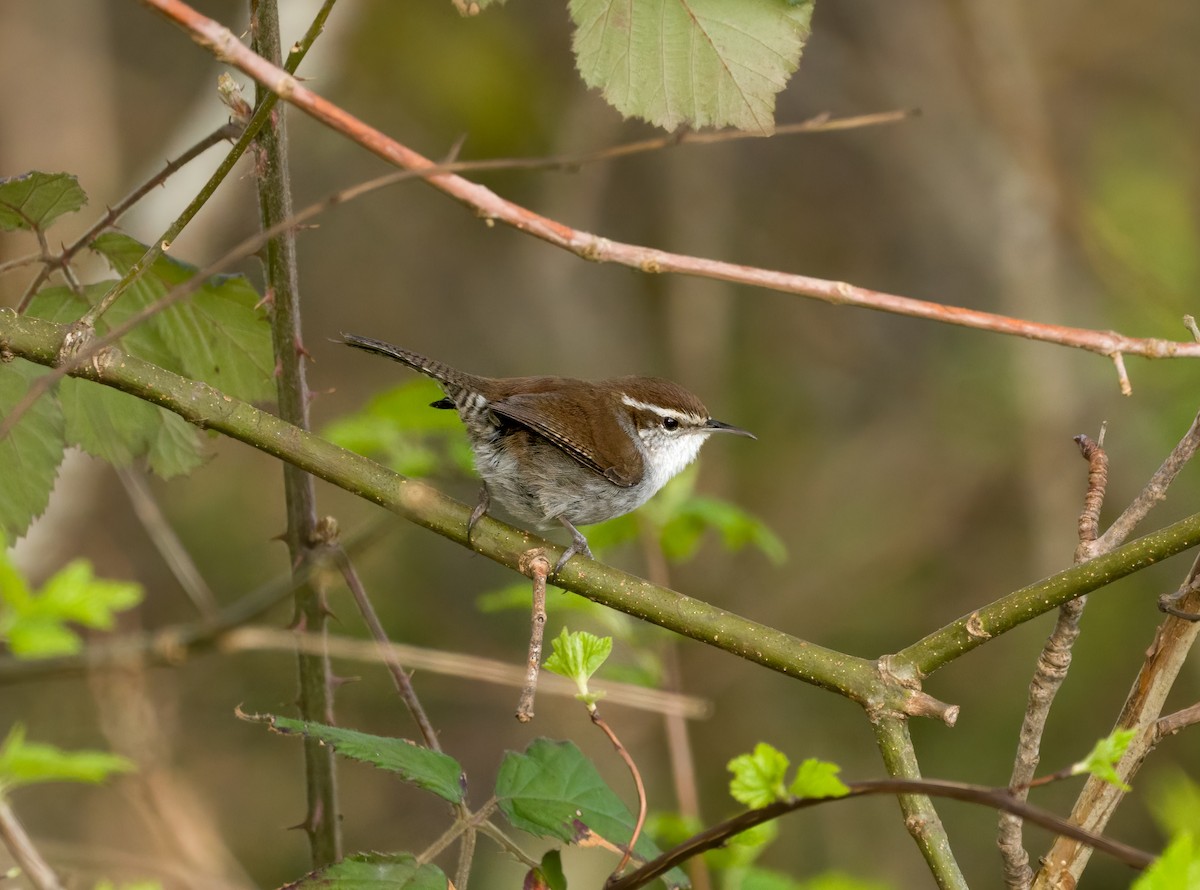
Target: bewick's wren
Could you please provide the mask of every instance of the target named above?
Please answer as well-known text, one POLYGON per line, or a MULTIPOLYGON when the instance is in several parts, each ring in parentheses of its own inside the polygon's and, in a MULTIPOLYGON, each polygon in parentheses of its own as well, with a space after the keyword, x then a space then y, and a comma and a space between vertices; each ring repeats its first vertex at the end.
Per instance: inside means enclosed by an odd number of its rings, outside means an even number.
POLYGON ((749 432, 713 419, 698 398, 673 382, 658 378, 630 376, 594 382, 556 376, 493 378, 472 375, 388 343, 352 334, 343 334, 345 344, 394 359, 438 381, 447 395, 431 407, 457 410, 466 428, 478 472, 483 481, 479 502, 469 519, 467 536, 489 507, 492 494, 516 518, 541 526, 556 520, 572 533, 573 542, 554 566, 556 573, 576 552, 592 557, 586 538, 576 527, 620 516, 640 506, 693 460, 710 433, 727 432, 754 438, 749 432))

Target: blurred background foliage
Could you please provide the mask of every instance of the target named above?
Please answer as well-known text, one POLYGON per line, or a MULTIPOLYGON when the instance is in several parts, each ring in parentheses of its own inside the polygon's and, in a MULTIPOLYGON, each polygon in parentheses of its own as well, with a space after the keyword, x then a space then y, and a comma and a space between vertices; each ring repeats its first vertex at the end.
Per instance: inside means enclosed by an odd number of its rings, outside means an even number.
MULTIPOLYGON (((433 190, 409 182, 333 210, 300 235, 301 280, 316 425, 332 424, 408 373, 330 343, 342 329, 385 338, 480 374, 664 374, 700 393, 716 416, 755 431, 760 441, 709 445, 695 486, 763 518, 789 553, 781 565, 752 548, 729 553, 709 534, 692 561, 669 568, 673 587, 818 643, 868 657, 895 650, 979 604, 1070 564, 1086 467, 1070 437, 1108 426, 1110 518, 1138 490, 1197 412, 1195 362, 1129 360, 1134 395, 1122 398, 1110 364, 1094 355, 723 284, 591 264, 502 227, 490 228, 433 190)), ((1200 6, 1186 0, 1037 3, 840 1, 818 4, 800 70, 778 101, 778 121, 916 107, 921 116, 893 127, 679 148, 561 173, 496 172, 477 177, 507 198, 598 235, 1045 321, 1181 340, 1200 285, 1200 55, 1200 6)), ((114 751, 138 762, 140 773, 105 790, 45 787, 17 802, 48 854, 88 875, 131 878, 169 868, 167 882, 203 886, 201 875, 274 886, 306 869, 308 844, 293 826, 304 809, 300 750, 234 719, 233 707, 282 712, 295 698, 294 658, 270 651, 199 655, 172 668, 8 684, 0 701, 0 735, 19 718, 33 739, 114 751)), ((519 2, 464 20, 445 2, 341 1, 301 73, 314 90, 433 158, 463 138, 463 159, 582 151, 650 135, 650 127, 623 120, 575 76, 564 4, 519 2)), ((174 28, 129 0, 7 0, 0 12, 0 172, 76 172, 97 213, 225 119, 214 89, 221 66, 174 28)), ((840 699, 687 641, 677 647, 683 690, 712 700, 713 717, 691 725, 703 811, 710 822, 731 812, 724 763, 764 739, 793 756, 835 759, 850 779, 884 772, 863 714, 840 699)), ((382 521, 388 530, 358 561, 384 622, 396 640, 522 663, 529 617, 520 610, 480 613, 478 597, 513 581, 502 569, 323 484, 321 506, 349 530, 382 521)), ((214 437, 211 460, 189 477, 153 485, 161 505, 221 603, 287 571, 279 467, 268 457, 214 437)), ((121 620, 126 630, 192 620, 194 613, 108 466, 76 455, 63 469, 50 511, 16 550, 35 585, 81 554, 100 576, 142 583, 146 602, 121 620)), ((1006 782, 1034 657, 1053 619, 1049 615, 966 656, 929 680, 929 692, 964 708, 957 728, 919 720, 912 727, 926 775, 995 784, 1006 782)), ((1042 752, 1046 771, 1078 759, 1110 728, 1157 623, 1154 597, 1177 584, 1191 556, 1182 556, 1094 595, 1042 752)), ((574 738, 620 790, 624 771, 574 702, 542 699, 531 727, 512 720, 516 692, 421 673, 416 683, 444 744, 487 789, 504 750, 541 735, 574 738)), ((878 798, 788 818, 763 864, 802 878, 834 867, 898 887, 928 886, 928 874, 891 801, 878 798)), ((415 791, 340 764, 346 849, 418 849, 442 830, 415 791)), ((384 171, 378 159, 290 111, 296 205, 384 171)), ((172 248, 176 257, 202 264, 258 226, 249 160, 172 248)), ((1153 756, 1109 830, 1136 845, 1160 848, 1143 787, 1200 765, 1193 733, 1167 740, 1153 756)), ((362 679, 339 690, 338 720, 367 732, 414 734, 378 666, 339 664, 362 679)), ((995 814, 949 802, 938 804, 969 881, 996 885, 995 814)), ((660 720, 609 705, 606 711, 647 775, 653 808, 674 806, 660 720)), ((173 179, 124 222, 133 237, 154 239, 217 162, 215 151, 173 179)), ((1189 468, 1151 519, 1156 526, 1197 510, 1197 470, 1189 468)), ((1096 857, 1086 886, 1126 887, 1128 871, 1096 857)), ((195 3, 239 32, 248 20, 244 2, 195 3)), ((286 43, 300 35, 317 4, 288 0, 286 43)), ((1194 657, 1167 708, 1196 701, 1200 683, 1194 657)), ((511 886, 520 870, 497 857, 479 886, 511 886)), ((617 566, 646 574, 644 551, 630 544, 610 552, 617 566)), ((344 592, 332 603, 343 633, 364 634, 344 592)), ((606 857, 582 852, 567 873, 601 875, 606 857)), ((1065 811, 1076 788, 1054 786, 1033 799, 1065 811)), ((14 306, 26 280, 0 278, 0 306, 14 306)), ((474 482, 448 472, 443 487, 473 503, 474 482)), ((0 262, 35 249, 15 236, 0 241, 0 262)), ((1048 839, 1033 829, 1026 835, 1036 858, 1048 839)), ((94 216, 65 221, 65 242, 94 216)))

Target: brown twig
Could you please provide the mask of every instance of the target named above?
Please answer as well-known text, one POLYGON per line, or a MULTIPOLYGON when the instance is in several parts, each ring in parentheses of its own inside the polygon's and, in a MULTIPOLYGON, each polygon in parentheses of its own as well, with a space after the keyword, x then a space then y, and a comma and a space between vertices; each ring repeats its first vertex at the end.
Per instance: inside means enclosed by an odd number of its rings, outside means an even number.
POLYGON ((1156 860, 1154 856, 1140 849, 1082 829, 1045 810, 1014 798, 1007 789, 928 779, 884 779, 846 783, 850 791, 847 796, 832 798, 808 798, 783 801, 744 813, 706 829, 634 871, 606 885, 606 890, 631 890, 644 886, 692 857, 724 845, 731 838, 748 829, 793 812, 834 802, 881 794, 903 794, 940 797, 974 803, 1017 814, 1026 822, 1069 835, 1133 868, 1146 868, 1156 860))
POLYGON ((1200 723, 1200 702, 1189 707, 1173 713, 1156 721, 1154 729, 1155 738, 1154 743, 1156 744, 1163 739, 1178 732, 1187 727, 1200 723))
MULTIPOLYGON (((333 558, 354 598, 364 622, 376 644, 379 655, 392 677, 394 684, 420 731, 427 747, 436 751, 442 750, 436 733, 412 685, 410 675, 401 664, 377 615, 353 564, 348 555, 338 542, 335 533, 327 544, 332 550, 333 558)), ((332 519, 327 518, 325 523, 333 523, 332 519)))
POLYGON ((36 890, 64 890, 63 885, 54 871, 40 854, 4 796, 0 794, 0 838, 16 863, 36 890))
POLYGON ((24 312, 33 296, 54 268, 65 268, 70 261, 80 250, 88 245, 102 232, 116 224, 123 215, 147 194, 164 183, 173 174, 212 147, 224 141, 237 137, 243 127, 233 123, 226 123, 204 137, 173 160, 168 160, 162 169, 132 191, 112 207, 84 233, 56 254, 45 253, 32 259, 43 263, 43 267, 28 287, 17 307, 17 312, 24 312))
MULTIPOLYGON (((1027 706, 1020 731, 1009 787, 1015 798, 1024 800, 1035 783, 1034 776, 1040 760, 1040 746, 1052 704, 1068 673, 1072 658, 1072 648, 1078 636, 1080 618, 1086 605, 1087 596, 1081 596, 1062 605, 1054 628, 1039 654, 1029 688, 1027 706)), ((1079 543, 1073 560, 1078 564, 1092 557, 1098 532, 1099 518, 1107 486, 1107 455, 1099 443, 1083 434, 1074 439, 1088 464, 1088 485, 1078 523, 1079 543)), ((1035 876, 1023 843, 1023 823, 1019 815, 1003 811, 999 818, 998 847, 1002 856, 1005 882, 1010 888, 1028 888, 1035 876)))
POLYGON ((1055 343, 1091 351, 1117 361, 1121 355, 1200 357, 1200 343, 1128 337, 1109 331, 1096 331, 1042 323, 884 293, 839 282, 690 256, 615 241, 575 229, 506 200, 477 183, 449 173, 434 172, 433 162, 314 93, 294 78, 246 48, 230 30, 178 0, 142 0, 190 34, 191 38, 222 60, 273 90, 283 99, 392 164, 423 173, 427 182, 472 209, 481 219, 503 223, 593 261, 615 262, 652 273, 670 272, 707 277, 800 295, 836 304, 849 305, 1055 343))
POLYGON ((1158 503, 1165 499, 1167 490, 1175 478, 1200 447, 1200 413, 1198 413, 1188 430, 1138 495, 1095 543, 1094 552, 1106 552, 1123 543, 1138 525, 1158 503))
MULTIPOLYGON (((1160 624, 1113 729, 1137 729, 1138 733, 1115 768, 1118 777, 1128 784, 1145 758, 1162 737, 1158 722, 1165 701, 1200 631, 1200 624, 1171 616, 1160 624)), ((1045 857, 1033 887, 1044 890, 1076 883, 1089 858, 1092 850, 1077 838, 1059 836, 1045 857)), ((1070 821, 1091 832, 1101 832, 1125 795, 1123 789, 1090 775, 1071 812, 1070 821)), ((1200 587, 1195 583, 1200 576, 1200 558, 1193 565, 1184 586, 1190 590, 1182 602, 1182 609, 1200 612, 1200 587)))
POLYGON ((635 784, 638 800, 638 812, 630 839, 619 862, 606 885, 607 886, 621 873, 630 860, 644 825, 647 811, 647 798, 644 783, 635 762, 615 732, 599 714, 593 702, 588 708, 590 719, 608 738, 630 771, 635 784))
POLYGON ((546 595, 547 579, 551 570, 550 563, 541 550, 532 550, 521 556, 521 571, 532 578, 532 596, 531 629, 524 684, 515 715, 520 722, 530 722, 534 715, 534 702, 538 681, 546 620, 546 595))

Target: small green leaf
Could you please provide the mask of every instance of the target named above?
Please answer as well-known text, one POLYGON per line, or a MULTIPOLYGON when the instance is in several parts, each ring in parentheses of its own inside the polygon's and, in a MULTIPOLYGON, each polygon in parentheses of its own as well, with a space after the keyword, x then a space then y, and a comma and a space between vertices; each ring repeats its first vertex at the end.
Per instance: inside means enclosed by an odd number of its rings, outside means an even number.
POLYGON ((608 637, 599 637, 586 632, 569 633, 564 626, 558 638, 552 640, 553 653, 547 658, 544 665, 546 669, 572 680, 579 691, 576 697, 591 707, 604 693, 589 693, 588 685, 590 678, 606 661, 612 650, 612 639, 608 637))
MULTIPOLYGON (((515 827, 540 837, 550 837, 568 843, 588 843, 597 835, 612 844, 623 845, 630 841, 635 820, 628 808, 604 782, 594 766, 572 742, 537 739, 522 753, 508 752, 501 765, 496 782, 496 795, 502 812, 515 827)), ((636 845, 636 852, 647 859, 657 857, 659 849, 643 833, 636 845)), ((676 869, 665 876, 669 886, 687 886, 686 877, 676 869)))
POLYGON ((552 849, 544 854, 538 866, 532 869, 526 874, 522 890, 567 890, 567 881, 562 866, 560 850, 552 849))
POLYGON ((1087 757, 1072 766, 1071 775, 1090 774, 1127 792, 1133 789, 1122 781, 1114 768, 1121 759, 1137 734, 1137 729, 1117 730, 1097 742, 1087 757))
POLYGON ((68 752, 48 744, 26 742, 24 726, 15 725, 0 747, 0 795, 14 788, 43 782, 64 781, 96 784, 117 773, 130 772, 135 768, 133 763, 125 758, 105 752, 88 750, 68 752))
POLYGON ((798 798, 834 798, 846 796, 850 790, 837 776, 841 768, 836 764, 810 758, 803 761, 798 768, 796 775, 788 789, 791 795, 798 798))
POLYGON ((739 755, 728 762, 727 769, 735 775, 730 784, 730 793, 736 800, 754 810, 787 798, 788 794, 784 781, 789 765, 787 756, 769 744, 759 742, 752 753, 739 755))
POLYGON ((162 885, 159 881, 151 880, 134 881, 134 882, 118 884, 108 880, 102 880, 96 884, 93 890, 162 890, 162 885))
MULTIPOLYGON (((141 586, 134 583, 96 579, 88 562, 77 559, 48 580, 40 592, 32 593, 7 581, 0 588, 0 638, 6 639, 13 654, 19 657, 31 658, 70 654, 80 651, 83 644, 78 634, 65 625, 69 622, 95 629, 111 629, 115 613, 129 609, 141 601, 143 594, 141 586)), ((7 569, 4 577, 12 577, 7 569)), ((0 553, 0 562, 7 561, 0 553)))
POLYGON ((378 890, 447 890, 448 881, 444 873, 432 863, 419 864, 414 856, 407 853, 395 854, 361 853, 349 856, 340 862, 310 873, 298 881, 285 885, 281 890, 378 890))
POLYGON ((1200 833, 1184 832, 1175 837, 1164 852, 1147 870, 1143 872, 1131 886, 1131 890, 1195 890, 1200 887, 1200 833))
POLYGON ((9 231, 17 229, 44 230, 61 215, 77 211, 87 203, 86 193, 81 189, 75 176, 64 173, 50 174, 37 171, 6 179, 0 179, 0 229, 9 231))
POLYGON ((255 715, 238 712, 240 717, 251 722, 263 723, 276 732, 286 735, 297 735, 318 740, 334 749, 338 755, 369 764, 398 775, 404 780, 453 803, 462 802, 464 793, 462 768, 454 758, 403 739, 379 736, 322 724, 266 714, 255 715))
POLYGON ((693 128, 730 126, 767 134, 774 129, 775 96, 798 66, 801 52, 810 32, 812 1, 791 5, 772 0, 573 0, 568 5, 574 28, 573 43, 577 66, 587 86, 600 89, 606 100, 625 116, 637 116, 670 131, 683 124, 693 128))
MULTIPOLYGON (((32 404, 8 435, 0 441, 0 533, 13 540, 24 534, 33 520, 45 510, 65 449, 64 418, 57 400, 48 393, 32 404)), ((25 397, 34 381, 49 371, 27 361, 16 359, 0 363, 0 417, 5 417, 25 397)))
POLYGON ((780 565, 786 558, 786 550, 781 540, 760 520, 733 504, 718 499, 695 495, 682 504, 678 512, 662 527, 661 540, 664 552, 672 561, 683 561, 691 557, 697 548, 702 534, 709 528, 718 532, 726 549, 733 551, 752 545, 761 551, 773 562, 780 565))

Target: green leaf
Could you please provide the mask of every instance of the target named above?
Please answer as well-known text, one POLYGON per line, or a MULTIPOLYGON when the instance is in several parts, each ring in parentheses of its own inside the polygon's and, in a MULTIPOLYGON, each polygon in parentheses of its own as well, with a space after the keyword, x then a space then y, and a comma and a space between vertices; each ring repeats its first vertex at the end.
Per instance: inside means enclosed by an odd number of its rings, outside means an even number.
POLYGON ((16 787, 55 781, 66 781, 97 784, 114 774, 132 771, 135 765, 125 758, 105 752, 88 750, 69 752, 47 744, 26 742, 24 726, 17 725, 12 728, 0 749, 0 795, 16 787))
POLYGON ((1164 852, 1131 886, 1131 890, 1193 890, 1200 887, 1200 833, 1184 832, 1175 837, 1164 852))
POLYGON ((374 396, 362 409, 333 421, 321 432, 324 437, 349 450, 376 458, 398 472, 413 477, 426 477, 449 464, 468 474, 472 473, 473 457, 461 423, 455 411, 432 409, 430 404, 443 396, 435 381, 420 377, 374 396))
POLYGON ((791 6, 776 0, 570 0, 569 9, 575 28, 573 43, 577 67, 588 86, 600 89, 606 100, 625 116, 636 116, 671 131, 683 124, 693 128, 730 126, 767 134, 774 129, 775 95, 782 90, 797 66, 811 27, 812 0, 791 6))
POLYGON ((759 824, 739 833, 728 839, 723 847, 705 854, 705 861, 713 868, 719 870, 748 870, 752 864, 778 836, 778 822, 773 820, 759 824))
MULTIPOLYGON (((223 276, 210 279, 194 295, 154 316, 145 324, 157 337, 174 363, 165 365, 161 355, 156 359, 140 350, 148 345, 145 339, 126 345, 130 352, 211 385, 234 398, 252 402, 269 400, 274 394, 274 362, 266 314, 256 307, 258 295, 243 276, 223 276)), ((162 255, 108 312, 111 323, 117 324, 194 276, 196 268, 162 255)), ((96 238, 91 247, 106 258, 117 272, 124 275, 144 254, 147 247, 121 233, 108 233, 96 238)))
POLYGON ((786 755, 767 743, 758 743, 752 753, 739 755, 730 760, 726 768, 735 775, 730 784, 730 793, 736 800, 750 808, 760 808, 788 797, 788 792, 784 784, 784 779, 789 766, 789 761, 786 755))
POLYGON ((254 715, 238 712, 241 719, 265 724, 274 731, 284 735, 297 735, 321 741, 341 756, 369 764, 398 775, 405 781, 431 792, 452 803, 460 803, 464 798, 462 767, 454 758, 403 739, 379 736, 322 724, 266 714, 254 715))
POLYGON ((786 550, 781 540, 760 520, 733 504, 719 499, 695 495, 680 505, 680 510, 663 525, 660 538, 665 556, 674 561, 683 561, 693 556, 701 536, 707 530, 712 529, 718 531, 727 550, 736 550, 751 545, 759 549, 774 563, 781 564, 786 558, 786 550))
POLYGON ((1181 770, 1173 768, 1159 773, 1149 796, 1150 809, 1161 829, 1168 835, 1186 831, 1200 833, 1200 785, 1181 770))
POLYGON ((838 871, 829 871, 797 884, 797 890, 888 890, 889 885, 880 882, 864 880, 838 871))
POLYGON ((567 890, 567 881, 562 866, 560 850, 552 849, 544 854, 538 866, 527 872, 522 890, 567 890))
MULTIPOLYGON (((33 658, 76 653, 82 649, 83 643, 78 634, 66 626, 69 621, 94 629, 110 629, 114 621, 114 613, 128 609, 140 602, 143 596, 142 587, 134 583, 96 579, 88 562, 77 559, 50 578, 39 593, 31 593, 23 584, 13 584, 11 566, 6 567, 0 587, 0 638, 6 639, 10 650, 18 657, 33 658)), ((0 553, 0 564, 8 560, 0 553)))
POLYGON ((447 890, 448 881, 444 873, 432 863, 419 864, 414 856, 406 853, 396 854, 361 853, 350 856, 335 864, 313 872, 295 882, 284 885, 283 890, 373 890, 447 890))
POLYGON ((612 638, 596 636, 586 632, 569 633, 564 626, 558 638, 552 640, 553 653, 545 660, 544 668, 574 681, 579 691, 575 697, 592 707, 603 694, 589 692, 588 684, 591 677, 606 661, 612 650, 612 638))
POLYGON ((50 174, 37 171, 6 179, 0 179, 0 229, 9 231, 17 229, 43 230, 61 215, 77 211, 87 203, 86 193, 81 189, 75 176, 64 173, 50 174))
MULTIPOLYGON (((198 432, 178 415, 130 395, 94 382, 77 378, 66 378, 58 384, 59 400, 64 417, 67 442, 117 466, 129 466, 136 458, 147 457, 152 470, 164 479, 191 471, 203 461, 198 432)), ((30 301, 29 314, 59 323, 71 323, 82 317, 88 306, 100 300, 116 281, 109 281, 86 286, 83 299, 64 287, 45 288, 30 301)), ((143 325, 128 335, 122 344, 130 353, 170 369, 175 363, 158 337, 143 325)), ((102 335, 110 329, 103 319, 97 326, 97 333, 102 335)))
POLYGON ((1122 781, 1114 768, 1121 759, 1137 734, 1137 729, 1117 730, 1113 731, 1109 736, 1098 741, 1086 758, 1074 764, 1071 770, 1072 775, 1088 773, 1127 792, 1133 789, 1122 781))
MULTIPOLYGON (((11 540, 25 533, 32 521, 45 510, 65 448, 64 420, 57 400, 49 393, 32 404, 9 434, 0 441, 0 532, 11 540)), ((15 359, 0 363, 0 417, 6 416, 25 396, 33 382, 48 371, 27 361, 15 359)))
MULTIPOLYGON (((523 753, 509 752, 502 762, 496 782, 496 795, 502 812, 515 827, 540 837, 551 837, 567 843, 590 844, 596 835, 618 846, 629 843, 635 820, 628 808, 604 782, 593 765, 572 742, 537 739, 523 753)), ((659 849, 643 834, 635 845, 636 852, 647 859, 658 856, 659 849)), ((677 869, 665 876, 669 886, 687 886, 686 879, 677 869)))
POLYGON ((834 798, 846 796, 850 790, 837 776, 841 768, 836 764, 810 758, 803 761, 797 769, 797 773, 788 789, 791 795, 798 798, 834 798))

